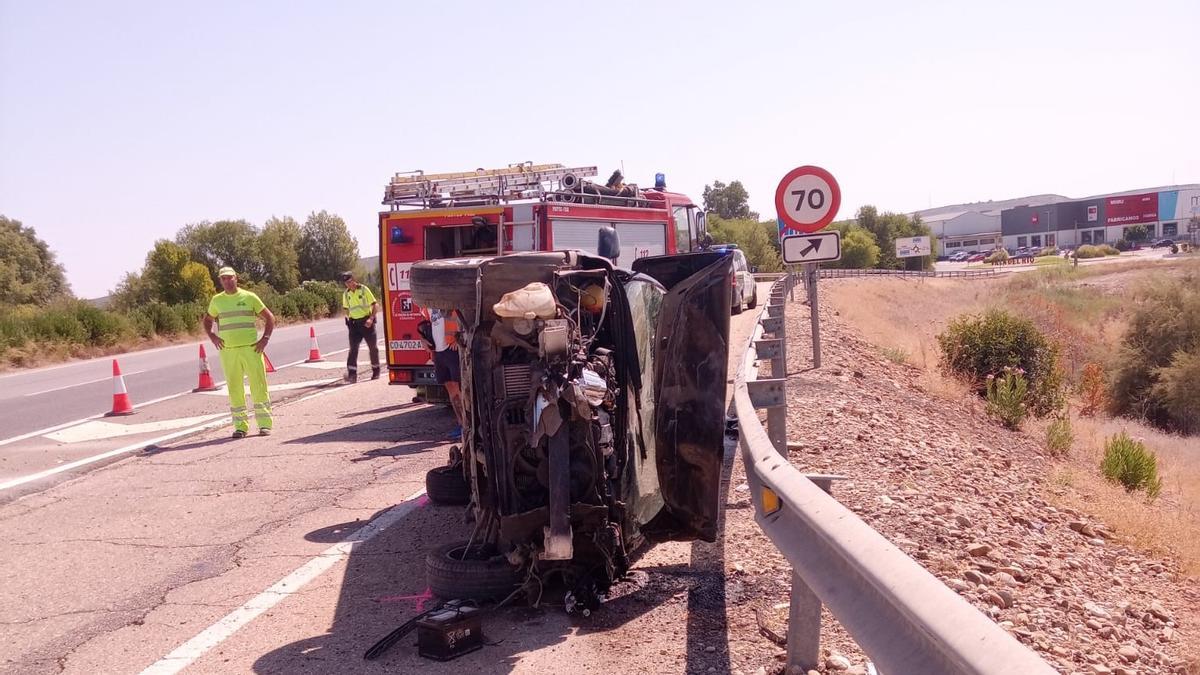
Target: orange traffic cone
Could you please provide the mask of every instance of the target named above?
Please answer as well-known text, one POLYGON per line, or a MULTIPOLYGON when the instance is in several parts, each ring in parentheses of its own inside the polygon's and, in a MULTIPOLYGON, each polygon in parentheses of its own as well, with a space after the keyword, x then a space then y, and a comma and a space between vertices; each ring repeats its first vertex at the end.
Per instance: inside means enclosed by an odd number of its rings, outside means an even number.
POLYGON ((308 363, 323 361, 320 353, 316 335, 315 334, 315 328, 310 325, 310 351, 309 356, 306 361, 308 363))
POLYGON ((215 391, 217 388, 212 377, 207 360, 205 347, 202 342, 199 346, 199 374, 198 385, 192 392, 198 392, 215 391))
POLYGON ((112 368, 114 385, 113 404, 112 410, 104 416, 118 416, 135 414, 134 412, 118 362, 114 359, 112 362, 112 368))
POLYGON ((262 353, 265 365, 265 373, 272 373, 277 372, 264 350, 264 352, 262 353))

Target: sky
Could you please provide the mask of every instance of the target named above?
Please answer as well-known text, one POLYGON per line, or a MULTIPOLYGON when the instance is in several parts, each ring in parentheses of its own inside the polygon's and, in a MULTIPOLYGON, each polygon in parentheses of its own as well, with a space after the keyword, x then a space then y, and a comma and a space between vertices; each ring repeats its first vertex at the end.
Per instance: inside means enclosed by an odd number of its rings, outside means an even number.
POLYGON ((100 297, 141 264, 154 242, 193 222, 243 218, 259 226, 272 215, 303 218, 322 208, 344 217, 364 256, 377 254, 377 218, 384 184, 398 170, 461 171, 527 161, 598 167, 602 178, 623 165, 627 180, 649 187, 656 172, 698 201, 706 183, 740 180, 750 192, 752 208, 769 217, 777 183, 790 168, 810 163, 830 170, 842 188, 841 218, 865 204, 902 212, 949 204, 1054 192, 1073 197, 1200 180, 1200 53, 1195 48, 1200 1, 836 2, 500 2, 85 2, 0 0, 0 213, 34 228, 56 253, 77 296, 100 297))

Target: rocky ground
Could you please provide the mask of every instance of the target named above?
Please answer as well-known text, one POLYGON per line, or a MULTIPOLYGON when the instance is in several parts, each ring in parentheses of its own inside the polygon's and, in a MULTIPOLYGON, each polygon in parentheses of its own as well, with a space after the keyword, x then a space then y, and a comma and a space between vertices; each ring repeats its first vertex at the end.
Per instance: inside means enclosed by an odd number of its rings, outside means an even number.
MULTIPOLYGON (((978 400, 942 400, 920 389, 916 369, 889 361, 827 307, 822 308, 823 369, 809 370, 808 307, 797 302, 788 304, 789 366, 789 433, 791 462, 805 472, 842 474, 850 479, 835 484, 835 496, 925 567, 1063 673, 1199 673, 1200 587, 1171 561, 1154 559, 1122 544, 1121 537, 1084 513, 1053 506, 1055 491, 1070 489, 1050 481, 1052 464, 1032 435, 1005 430, 986 416, 978 400)), ((789 567, 754 524, 740 460, 734 463, 726 522, 725 565, 730 641, 729 663, 734 672, 781 672, 783 650, 757 634, 759 622, 782 636, 786 630, 789 567)), ((823 669, 865 672, 866 660, 847 633, 828 614, 821 641, 829 651, 823 669)))

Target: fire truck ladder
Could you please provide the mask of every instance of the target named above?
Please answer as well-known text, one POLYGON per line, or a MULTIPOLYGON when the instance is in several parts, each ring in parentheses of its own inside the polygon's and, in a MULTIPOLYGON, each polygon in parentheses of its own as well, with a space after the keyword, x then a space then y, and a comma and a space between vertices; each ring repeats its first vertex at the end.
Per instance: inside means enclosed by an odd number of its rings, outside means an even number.
POLYGON ((447 173, 429 174, 419 171, 397 173, 386 186, 383 204, 393 206, 417 206, 424 207, 489 204, 516 199, 541 198, 548 194, 571 190, 581 184, 582 179, 597 176, 597 167, 566 167, 561 164, 547 164, 535 165, 529 161, 500 169, 447 173))

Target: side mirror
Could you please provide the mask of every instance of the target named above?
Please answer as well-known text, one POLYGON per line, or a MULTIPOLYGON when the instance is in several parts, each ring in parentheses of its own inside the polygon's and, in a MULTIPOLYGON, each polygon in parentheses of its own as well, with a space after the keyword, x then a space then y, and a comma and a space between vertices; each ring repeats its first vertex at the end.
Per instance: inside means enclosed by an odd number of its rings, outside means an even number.
POLYGON ((599 229, 597 251, 599 256, 609 259, 615 263, 619 257, 621 249, 619 235, 614 227, 608 226, 604 226, 599 229))

